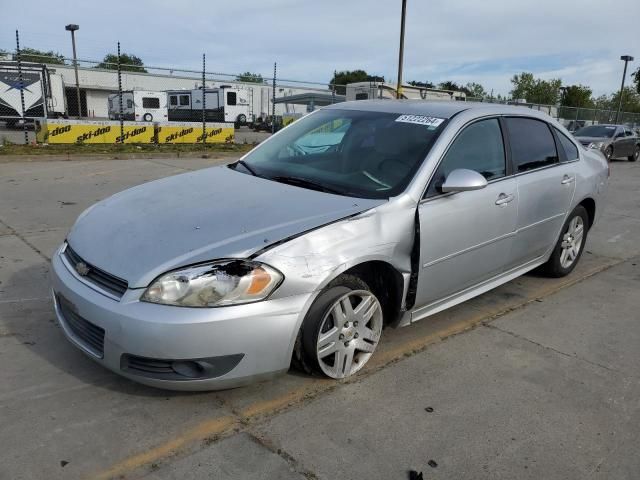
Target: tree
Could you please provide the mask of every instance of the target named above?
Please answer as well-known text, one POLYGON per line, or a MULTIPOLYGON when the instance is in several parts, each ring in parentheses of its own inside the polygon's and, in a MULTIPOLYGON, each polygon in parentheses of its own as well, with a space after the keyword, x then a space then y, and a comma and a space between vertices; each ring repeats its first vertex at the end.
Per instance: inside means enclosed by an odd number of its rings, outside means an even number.
MULTIPOLYGON (((53 51, 43 51, 27 47, 21 48, 21 61, 26 62, 53 64, 62 65, 66 63, 63 55, 53 51)), ((14 52, 12 59, 17 61, 17 56, 14 52)))
POLYGON ((640 66, 632 75, 633 81, 635 84, 637 93, 640 93, 640 66))
MULTIPOLYGON (((144 67, 143 62, 140 58, 132 54, 122 53, 120 56, 121 71, 130 71, 146 73, 147 71, 144 67)), ((97 68, 113 70, 117 70, 118 58, 116 54, 107 54, 101 63, 97 64, 94 68, 97 68)))
POLYGON ((519 75, 514 75, 511 80, 513 87, 511 93, 512 99, 525 99, 529 103, 535 103, 549 105, 553 105, 557 104, 561 85, 561 79, 556 79, 544 80, 535 78, 532 73, 527 72, 523 72, 519 75))
POLYGON ((261 74, 253 73, 247 71, 247 72, 241 74, 236 77, 236 80, 241 82, 256 83, 264 83, 264 80, 261 74))
POLYGON ((488 96, 487 92, 482 85, 474 82, 470 82, 464 87, 466 91, 468 96, 474 98, 483 99, 488 96))
POLYGON ((435 84, 431 82, 427 81, 423 82, 417 81, 409 81, 408 84, 412 86, 423 88, 435 88, 435 84))
POLYGON ((589 87, 582 85, 571 85, 566 87, 565 91, 561 98, 561 105, 567 107, 572 107, 589 108, 593 107, 594 103, 592 99, 592 91, 589 87))
POLYGON ((443 81, 445 82, 441 82, 438 86, 439 89, 445 90, 458 91, 462 91, 462 87, 456 84, 455 82, 451 81, 443 81))
POLYGON ((368 81, 384 82, 384 77, 373 75, 369 75, 365 70, 354 70, 352 71, 344 71, 336 72, 330 82, 329 89, 331 90, 335 84, 336 94, 344 95, 346 92, 345 84, 368 81))
MULTIPOLYGON (((621 111, 624 112, 640 113, 640 94, 636 92, 635 88, 630 86, 626 86, 622 93, 622 106, 621 111)), ((618 108, 620 96, 620 91, 611 94, 610 101, 611 107, 614 111, 618 108)))

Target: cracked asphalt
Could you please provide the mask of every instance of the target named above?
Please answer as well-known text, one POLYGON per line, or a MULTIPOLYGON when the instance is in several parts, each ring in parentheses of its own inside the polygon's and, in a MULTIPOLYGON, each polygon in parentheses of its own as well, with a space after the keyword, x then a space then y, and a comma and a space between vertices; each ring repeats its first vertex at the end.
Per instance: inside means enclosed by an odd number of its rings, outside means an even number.
POLYGON ((424 478, 636 479, 640 470, 640 315, 640 164, 613 162, 608 203, 598 224, 591 230, 582 262, 570 277, 552 280, 530 274, 447 311, 404 329, 385 331, 380 349, 362 374, 346 382, 335 382, 291 372, 270 382, 229 391, 209 393, 179 393, 150 389, 116 376, 85 357, 64 339, 55 320, 49 296, 49 258, 79 213, 95 201, 133 185, 227 161, 226 159, 159 159, 0 163, 0 364, 0 479, 66 478, 231 479, 407 479, 409 470, 422 471, 424 478))

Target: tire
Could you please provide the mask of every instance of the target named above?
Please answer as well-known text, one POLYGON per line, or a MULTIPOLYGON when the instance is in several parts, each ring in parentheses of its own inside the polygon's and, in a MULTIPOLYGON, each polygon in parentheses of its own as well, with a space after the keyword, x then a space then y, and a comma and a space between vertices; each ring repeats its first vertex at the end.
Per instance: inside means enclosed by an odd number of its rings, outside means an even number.
POLYGON ((153 120, 153 115, 149 113, 147 113, 143 115, 143 120, 146 122, 152 122, 153 120))
POLYGON ((308 373, 316 373, 335 379, 345 378, 355 374, 366 364, 374 352, 379 342, 383 325, 382 306, 365 282, 356 276, 345 274, 338 277, 323 290, 311 306, 303 322, 294 353, 293 365, 300 367, 308 373))
POLYGON ((583 206, 579 205, 571 212, 562 228, 560 236, 549 259, 543 266, 542 271, 549 276, 557 278, 566 276, 574 269, 578 262, 584 249, 587 237, 589 222, 589 217, 587 211, 583 206), (576 240, 578 230, 581 226, 579 245, 576 240))
POLYGON ((604 152, 605 158, 606 156, 607 161, 609 161, 612 159, 613 153, 613 148, 612 146, 608 146, 605 150, 604 152))
POLYGON ((634 153, 628 157, 628 161, 633 162, 637 161, 640 156, 640 145, 636 145, 635 148, 634 153))
POLYGON ((242 114, 240 114, 237 118, 237 123, 242 126, 246 124, 247 119, 246 115, 242 114))

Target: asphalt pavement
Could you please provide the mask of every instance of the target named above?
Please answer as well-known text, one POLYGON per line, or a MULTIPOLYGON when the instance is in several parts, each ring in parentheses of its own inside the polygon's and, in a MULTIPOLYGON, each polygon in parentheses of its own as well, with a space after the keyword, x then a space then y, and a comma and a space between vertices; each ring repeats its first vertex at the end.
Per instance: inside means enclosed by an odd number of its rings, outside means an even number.
POLYGON ((422 478, 638 479, 640 432, 640 217, 640 164, 613 162, 608 203, 599 222, 590 233, 581 263, 569 277, 551 280, 531 273, 459 306, 402 329, 385 331, 379 350, 363 372, 349 381, 335 382, 291 372, 267 383, 222 392, 178 393, 151 389, 116 376, 88 359, 65 340, 56 324, 49 296, 49 258, 79 213, 91 204, 122 189, 159 178, 228 161, 224 159, 143 159, 19 163, 0 164, 0 363, 0 479, 64 478, 237 479, 407 479, 409 469, 424 473, 422 478))

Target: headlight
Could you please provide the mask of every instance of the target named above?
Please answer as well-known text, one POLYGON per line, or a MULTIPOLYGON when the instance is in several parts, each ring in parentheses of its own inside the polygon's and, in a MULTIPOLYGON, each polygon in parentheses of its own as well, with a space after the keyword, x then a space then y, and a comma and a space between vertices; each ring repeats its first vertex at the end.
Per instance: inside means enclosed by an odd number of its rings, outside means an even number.
POLYGON ((591 142, 588 147, 594 149, 600 149, 604 146, 604 142, 591 142))
POLYGON ((283 278, 282 274, 269 266, 256 262, 240 260, 225 260, 190 267, 166 273, 155 280, 147 289, 140 300, 148 302, 185 307, 213 307, 247 303, 262 300, 269 296, 281 282, 283 278))

